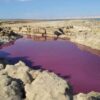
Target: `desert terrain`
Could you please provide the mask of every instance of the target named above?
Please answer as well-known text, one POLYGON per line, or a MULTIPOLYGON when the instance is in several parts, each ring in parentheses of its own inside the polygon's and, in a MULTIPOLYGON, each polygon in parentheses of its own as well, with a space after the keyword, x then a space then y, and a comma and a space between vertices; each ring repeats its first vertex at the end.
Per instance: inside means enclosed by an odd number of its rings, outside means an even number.
POLYGON ((100 21, 91 19, 84 20, 80 19, 82 20, 56 20, 50 21, 46 20, 34 21, 29 20, 27 21, 23 20, 25 21, 1 21, 0 27, 4 29, 4 30, 11 31, 11 30, 16 33, 23 36, 28 35, 30 35, 33 39, 36 36, 41 37, 41 36, 45 38, 49 38, 49 37, 57 39, 58 38, 64 39, 68 39, 73 42, 76 43, 77 43, 90 47, 94 49, 100 50, 100 21))
MULTIPOLYGON (((100 56, 100 21, 93 19, 77 19, 73 20, 0 20, 0 45, 1 49, 0 62, 0 81, 1 79, 0 86, 0 100, 51 100, 100 100, 100 92, 94 90, 87 93, 79 92, 81 93, 74 93, 73 91, 73 87, 70 82, 69 80, 65 80, 65 79, 54 72, 49 70, 43 69, 34 69, 34 65, 32 68, 30 66, 26 65, 26 62, 20 60, 16 63, 15 64, 11 64, 11 59, 13 62, 14 58, 10 59, 10 61, 7 61, 8 52, 15 52, 15 55, 19 53, 21 57, 20 51, 20 49, 15 50, 16 48, 14 50, 9 48, 7 49, 7 53, 3 48, 4 45, 11 43, 11 44, 18 39, 19 39, 19 43, 20 45, 22 41, 21 39, 21 42, 19 38, 27 37, 32 39, 37 40, 56 40, 58 39, 63 40, 67 40, 74 44, 79 48, 82 50, 85 50, 85 46, 87 47, 87 51, 91 52, 91 55, 87 53, 83 53, 85 56, 83 56, 82 55, 78 49, 78 56, 80 56, 80 58, 84 58, 85 59, 81 60, 86 62, 85 57, 86 55, 90 56, 89 57, 88 61, 91 57, 96 58, 96 54, 100 56), (93 51, 96 50, 95 52, 93 51)), ((97 56, 98 60, 96 61, 100 61, 99 56, 97 56)), ((27 49, 23 50, 24 49, 21 50, 23 53, 27 49)), ((98 67, 99 65, 96 67, 96 65, 92 65, 95 67, 99 69, 98 67)), ((72 59, 69 55, 70 60, 72 59)), ((77 71, 78 69, 73 68, 77 71)), ((72 49, 70 48, 69 52, 72 49)), ((92 77, 93 81, 95 80, 92 77)), ((33 55, 33 51, 29 51, 32 52, 33 55)), ((18 59, 18 55, 16 56, 18 59)), ((69 65, 66 67, 70 67, 69 65)), ((96 74, 99 76, 100 74, 96 74)), ((23 41, 26 43, 28 42, 23 41)), ((34 47, 32 44, 33 48, 35 48, 34 47)), ((66 54, 64 53, 65 54, 61 56, 63 56, 66 54)), ((46 57, 44 60, 47 59, 46 57)), ((88 73, 91 71, 89 70, 90 71, 86 73, 88 73)), ((71 47, 73 47, 72 44, 71 47)), ((61 65, 64 66, 64 65, 65 64, 61 65)), ((75 54, 77 53, 76 51, 75 54)))

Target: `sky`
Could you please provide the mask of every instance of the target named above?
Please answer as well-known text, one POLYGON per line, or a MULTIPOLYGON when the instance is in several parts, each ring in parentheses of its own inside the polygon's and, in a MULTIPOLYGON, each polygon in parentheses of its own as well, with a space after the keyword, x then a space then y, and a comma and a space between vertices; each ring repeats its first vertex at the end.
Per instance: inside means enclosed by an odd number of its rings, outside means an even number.
POLYGON ((0 19, 6 19, 4 18, 11 19, 17 19, 15 18, 22 19, 61 19, 66 18, 83 17, 100 16, 100 0, 0 0, 0 19))

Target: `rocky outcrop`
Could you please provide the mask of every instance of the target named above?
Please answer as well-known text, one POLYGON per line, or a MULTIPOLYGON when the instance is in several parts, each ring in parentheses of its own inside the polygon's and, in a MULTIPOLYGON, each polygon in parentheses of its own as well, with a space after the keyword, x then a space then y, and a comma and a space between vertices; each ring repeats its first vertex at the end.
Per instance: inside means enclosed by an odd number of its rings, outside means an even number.
POLYGON ((24 62, 19 61, 17 64, 13 65, 9 65, 3 66, 3 64, 0 64, 0 100, 100 100, 100 93, 95 92, 91 92, 87 94, 80 93, 76 95, 71 95, 74 93, 71 93, 70 89, 71 89, 68 81, 63 80, 63 79, 52 72, 50 72, 46 70, 42 71, 41 69, 39 70, 35 70, 30 68, 23 63, 24 62))
MULTIPOLYGON (((1 86, 6 83, 8 85, 6 86, 10 85, 12 85, 10 86, 14 88, 9 89, 10 90, 6 92, 9 94, 8 97, 8 98, 12 98, 13 99, 9 99, 10 100, 23 100, 21 99, 30 100, 66 100, 67 96, 68 95, 64 95, 66 94, 66 89, 69 88, 69 87, 66 81, 56 75, 56 74, 48 72, 49 71, 33 70, 27 66, 22 62, 20 60, 20 62, 14 65, 6 65, 5 69, 1 63, 0 68, 1 68, 0 73, 0 77, 1 81, 0 82, 1 84, 0 90, 2 90, 2 88, 6 88, 4 89, 8 90, 8 88, 9 87, 1 86), (22 84, 20 86, 22 87, 19 87, 18 83, 22 84), (17 92, 18 90, 18 93, 15 93, 15 91, 17 92), (2 84, 3 80, 5 83, 3 83, 2 84), (8 81, 8 84, 7 83, 6 80, 8 81), (23 94, 22 92, 23 89, 23 94), (13 82, 14 80, 14 84, 13 82), (12 92, 13 90, 13 94, 12 92), (15 89, 17 90, 14 90, 15 89), (22 98, 23 97, 25 98, 22 98)), ((1 97, 8 95, 6 93, 4 94, 2 93, 3 91, 0 91, 1 97)), ((5 100, 8 100, 6 97, 5 100)))
POLYGON ((12 78, 7 75, 0 74, 0 100, 22 100, 23 98, 23 91, 21 90, 23 90, 21 85, 20 84, 17 80, 12 78))
POLYGON ((31 75, 29 73, 29 69, 30 71, 29 67, 28 67, 22 62, 20 62, 14 65, 6 65, 6 69, 5 67, 4 72, 6 73, 11 77, 22 80, 24 84, 31 83, 32 79, 31 75))
POLYGON ((23 36, 19 35, 13 31, 12 32, 11 27, 9 28, 10 27, 3 28, 5 27, 0 27, 0 46, 4 44, 6 44, 17 39, 22 37, 23 36))
POLYGON ((98 93, 93 91, 87 94, 81 93, 80 93, 75 96, 74 95, 74 100, 100 100, 100 93, 98 93))
POLYGON ((48 71, 43 71, 43 72, 39 74, 35 80, 30 84, 28 84, 25 86, 26 96, 28 100, 40 100, 41 97, 41 100, 66 100, 65 89, 69 87, 66 82, 66 81, 62 79, 53 73, 49 73, 48 71))
MULTIPOLYGON (((91 48, 100 50, 100 33, 99 35, 100 31, 100 21, 92 20, 66 20, 60 21, 61 20, 57 21, 45 21, 29 22, 23 23, 20 21, 19 20, 18 22, 11 24, 6 22, 0 26, 5 27, 5 29, 11 29, 16 33, 22 34, 24 37, 24 35, 41 36, 46 33, 47 38, 48 37, 52 37, 53 38, 56 36, 54 35, 60 35, 59 38, 64 39, 69 39, 74 42, 87 46, 91 47, 91 48), (65 34, 59 34, 59 32, 57 32, 59 29, 59 28, 63 30, 65 34), (53 33, 55 33, 55 32, 56 31, 56 34, 53 33)), ((3 30, 1 29, 0 29, 1 31, 3 30)), ((5 41, 8 39, 4 40, 5 41)), ((2 45, 2 42, 1 43, 2 45)))

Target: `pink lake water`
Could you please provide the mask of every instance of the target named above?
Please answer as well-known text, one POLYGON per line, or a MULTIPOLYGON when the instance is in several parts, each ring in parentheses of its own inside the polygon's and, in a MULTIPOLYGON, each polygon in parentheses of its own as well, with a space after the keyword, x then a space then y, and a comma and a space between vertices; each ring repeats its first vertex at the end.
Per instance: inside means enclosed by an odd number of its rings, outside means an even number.
POLYGON ((26 63, 33 67, 33 68, 37 66, 40 68, 49 70, 54 72, 65 78, 65 79, 70 81, 72 85, 75 92, 86 92, 95 91, 100 92, 100 56, 100 52, 97 52, 95 55, 95 52, 93 53, 93 50, 89 50, 84 50, 85 47, 82 46, 82 48, 80 49, 81 46, 76 46, 76 45, 66 40, 60 40, 54 41, 56 40, 39 41, 35 41, 31 39, 30 39, 22 38, 24 39, 19 39, 13 44, 9 46, 6 46, 1 49, 0 50, 0 57, 3 57, 13 59, 10 61, 18 59, 23 59, 25 58, 26 63), (90 52, 91 51, 92 51, 92 53, 90 52))

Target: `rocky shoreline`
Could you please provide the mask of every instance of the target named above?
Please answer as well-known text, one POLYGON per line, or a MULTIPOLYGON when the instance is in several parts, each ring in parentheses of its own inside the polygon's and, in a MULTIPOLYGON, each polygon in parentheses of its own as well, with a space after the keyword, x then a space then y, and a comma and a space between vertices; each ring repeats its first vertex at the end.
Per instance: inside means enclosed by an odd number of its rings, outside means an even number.
POLYGON ((22 37, 23 36, 19 35, 9 28, 6 28, 0 27, 0 46, 10 43, 22 37))
POLYGON ((46 70, 40 70, 42 69, 37 70, 30 68, 27 66, 26 66, 24 62, 20 61, 16 64, 12 65, 8 65, 8 64, 4 66, 3 64, 0 64, 0 100, 100 100, 100 93, 95 92, 91 92, 87 94, 81 93, 75 95, 72 91, 71 89, 72 89, 68 81, 66 81, 54 73, 46 70))
POLYGON ((20 35, 29 35, 34 37, 35 36, 40 36, 45 38, 46 39, 48 38, 46 37, 51 37, 57 39, 57 38, 66 39, 71 39, 69 40, 75 43, 78 43, 92 48, 98 50, 100 50, 100 21, 92 20, 66 20, 60 21, 60 20, 58 21, 39 21, 33 22, 35 21, 23 22, 19 21, 13 22, 15 21, 4 22, 4 23, 2 22, 1 26, 5 28, 9 28, 20 35))

